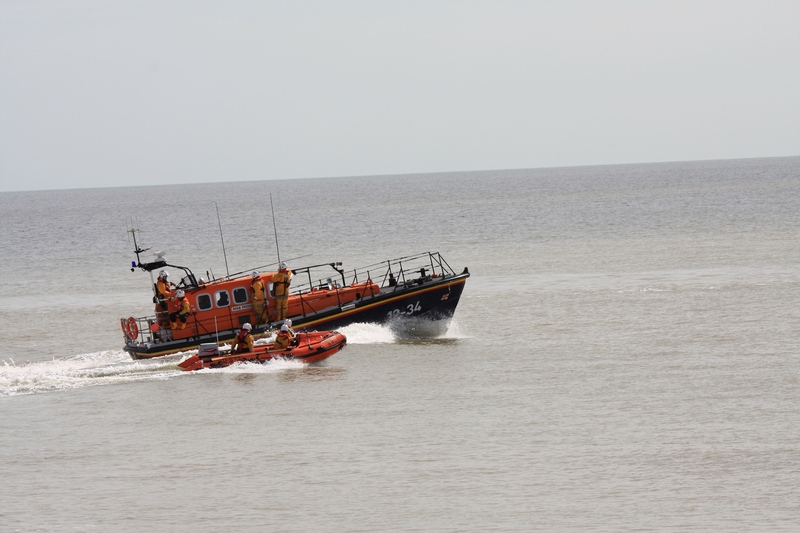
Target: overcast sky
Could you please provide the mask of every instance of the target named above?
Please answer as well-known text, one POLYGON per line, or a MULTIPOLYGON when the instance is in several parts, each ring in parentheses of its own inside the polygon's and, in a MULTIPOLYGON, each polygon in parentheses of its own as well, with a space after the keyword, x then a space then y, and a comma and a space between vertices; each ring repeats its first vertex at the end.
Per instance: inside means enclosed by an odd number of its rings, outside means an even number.
POLYGON ((719 1, 438 0, 357 1, 45 0, 1 0, 0 5, 0 191, 369 175, 800 155, 800 1, 719 1))

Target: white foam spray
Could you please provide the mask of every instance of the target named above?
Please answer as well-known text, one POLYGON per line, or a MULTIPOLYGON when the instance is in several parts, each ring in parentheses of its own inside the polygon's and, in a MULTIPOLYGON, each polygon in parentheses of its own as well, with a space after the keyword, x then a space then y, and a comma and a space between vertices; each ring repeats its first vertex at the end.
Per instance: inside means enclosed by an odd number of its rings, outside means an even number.
POLYGON ((174 357, 134 361, 125 351, 113 350, 86 354, 18 365, 12 360, 5 360, 0 363, 0 395, 5 396, 22 395, 73 389, 92 386, 156 379, 165 379, 180 372, 174 357))
POLYGON ((362 323, 355 323, 339 329, 338 331, 342 333, 346 336, 348 344, 385 344, 394 342, 396 338, 391 328, 385 325, 362 323))

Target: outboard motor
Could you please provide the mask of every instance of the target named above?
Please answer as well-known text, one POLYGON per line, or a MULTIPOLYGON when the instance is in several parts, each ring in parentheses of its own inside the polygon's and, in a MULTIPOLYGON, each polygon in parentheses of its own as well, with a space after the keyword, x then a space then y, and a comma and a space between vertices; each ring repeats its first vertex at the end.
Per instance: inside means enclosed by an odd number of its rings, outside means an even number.
POLYGON ((201 358, 206 357, 212 357, 220 355, 219 346, 215 343, 200 343, 197 356, 201 358))

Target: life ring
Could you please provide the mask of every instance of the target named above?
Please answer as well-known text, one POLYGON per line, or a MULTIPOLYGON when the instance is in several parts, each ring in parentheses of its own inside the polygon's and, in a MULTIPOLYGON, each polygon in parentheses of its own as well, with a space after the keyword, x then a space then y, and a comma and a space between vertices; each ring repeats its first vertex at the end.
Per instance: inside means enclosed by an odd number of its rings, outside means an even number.
POLYGON ((124 320, 122 323, 124 333, 131 341, 135 341, 138 337, 139 333, 138 326, 136 320, 132 317, 130 317, 126 320, 122 319, 120 320, 124 320))

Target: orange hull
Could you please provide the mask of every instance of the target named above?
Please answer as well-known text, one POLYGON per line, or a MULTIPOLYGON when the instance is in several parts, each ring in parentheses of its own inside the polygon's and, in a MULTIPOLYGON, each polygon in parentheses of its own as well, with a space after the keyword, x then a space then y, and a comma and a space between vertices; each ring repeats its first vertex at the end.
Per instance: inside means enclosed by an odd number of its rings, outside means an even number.
POLYGON ((338 332, 316 332, 302 332, 297 334, 295 345, 285 350, 275 349, 273 345, 256 346, 253 352, 240 353, 234 354, 228 353, 196 354, 181 362, 178 366, 187 371, 191 371, 206 368, 217 368, 229 366, 238 362, 264 362, 278 358, 299 361, 309 365, 326 359, 338 352, 346 345, 346 337, 338 332))

